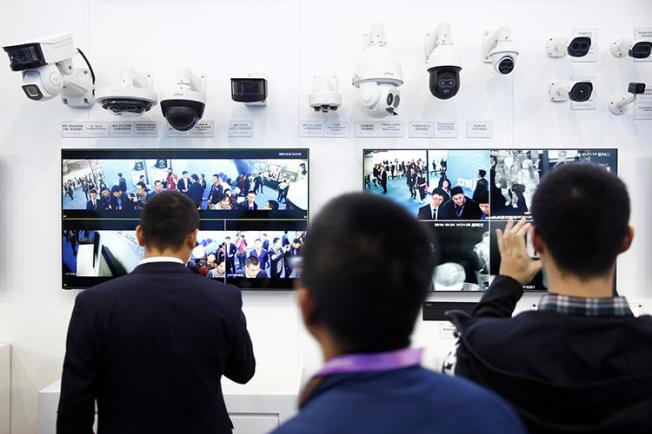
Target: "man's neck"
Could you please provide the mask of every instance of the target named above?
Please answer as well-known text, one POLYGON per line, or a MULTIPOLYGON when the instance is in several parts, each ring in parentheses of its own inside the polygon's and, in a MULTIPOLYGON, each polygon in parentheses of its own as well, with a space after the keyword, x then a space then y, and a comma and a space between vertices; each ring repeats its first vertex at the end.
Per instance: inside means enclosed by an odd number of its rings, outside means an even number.
POLYGON ((169 249, 165 249, 161 250, 157 249, 147 249, 146 247, 144 257, 146 259, 156 257, 167 257, 176 258, 180 260, 185 263, 187 262, 190 255, 190 252, 181 251, 169 249))
POLYGON ((556 269, 546 269, 546 275, 548 282, 548 292, 562 295, 586 298, 608 298, 614 295, 613 291, 614 271, 613 269, 605 275, 597 276, 593 278, 584 279, 555 268, 556 269))

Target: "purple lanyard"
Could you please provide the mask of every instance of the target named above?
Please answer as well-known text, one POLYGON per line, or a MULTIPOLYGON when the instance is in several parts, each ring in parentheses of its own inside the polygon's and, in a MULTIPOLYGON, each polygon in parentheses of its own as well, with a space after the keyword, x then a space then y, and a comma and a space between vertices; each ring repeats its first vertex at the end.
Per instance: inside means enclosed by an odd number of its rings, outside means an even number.
POLYGON ((336 374, 373 372, 393 370, 403 368, 419 365, 421 360, 423 349, 409 348, 390 352, 363 354, 349 354, 336 357, 327 362, 315 375, 315 377, 321 377, 336 374))
POLYGON ((455 211, 458 218, 460 218, 464 210, 465 205, 463 205, 460 209, 460 211, 459 212, 455 211))

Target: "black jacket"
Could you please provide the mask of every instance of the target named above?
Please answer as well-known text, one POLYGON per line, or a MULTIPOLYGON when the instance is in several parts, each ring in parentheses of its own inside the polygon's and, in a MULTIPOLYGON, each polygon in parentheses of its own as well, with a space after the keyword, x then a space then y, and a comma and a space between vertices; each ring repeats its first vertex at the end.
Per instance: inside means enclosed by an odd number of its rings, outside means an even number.
POLYGON ((455 374, 472 380, 498 393, 518 410, 526 423, 530 433, 577 433, 628 434, 652 432, 652 317, 592 317, 564 314, 551 311, 526 311, 512 318, 513 309, 523 293, 522 286, 510 278, 498 275, 470 316, 462 312, 448 312, 460 335, 455 374))
POLYGON ((480 220, 482 213, 477 203, 470 198, 465 196, 465 204, 460 216, 458 218, 454 202, 452 198, 440 206, 440 219, 461 220, 480 220))
POLYGON ((57 423, 57 434, 91 433, 96 399, 99 418, 99 432, 105 434, 139 434, 146 433, 169 434, 214 434, 231 433, 231 425, 222 395, 220 382, 222 374, 239 383, 246 383, 254 375, 255 361, 242 307, 240 290, 191 273, 183 264, 161 262, 140 265, 131 273, 80 293, 77 297, 69 326, 57 423))

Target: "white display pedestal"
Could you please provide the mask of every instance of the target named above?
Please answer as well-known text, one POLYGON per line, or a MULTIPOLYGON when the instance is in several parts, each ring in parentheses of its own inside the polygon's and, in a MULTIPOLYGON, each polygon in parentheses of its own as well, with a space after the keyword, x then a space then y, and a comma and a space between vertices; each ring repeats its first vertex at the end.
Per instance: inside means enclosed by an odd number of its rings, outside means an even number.
POLYGON ((11 363, 10 352, 10 345, 7 343, 0 343, 0 434, 10 434, 10 394, 11 374, 10 367, 11 363))
MULTIPOLYGON (((277 427, 295 414, 300 386, 302 370, 299 366, 292 367, 258 367, 254 377, 247 385, 240 385, 223 378, 222 385, 226 406, 234 426, 233 434, 265 434, 277 427)), ((56 434, 56 417, 60 391, 60 380, 39 391, 38 406, 38 434, 56 434)))

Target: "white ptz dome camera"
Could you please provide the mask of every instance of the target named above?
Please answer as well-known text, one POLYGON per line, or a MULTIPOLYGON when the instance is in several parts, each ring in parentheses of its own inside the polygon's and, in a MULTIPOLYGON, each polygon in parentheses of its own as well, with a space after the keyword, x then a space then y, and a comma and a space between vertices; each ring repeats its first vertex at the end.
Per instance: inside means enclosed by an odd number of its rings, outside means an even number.
POLYGON ((429 87, 432 95, 439 99, 449 99, 453 97, 458 93, 460 86, 460 75, 462 59, 460 55, 454 47, 451 38, 451 29, 449 23, 440 23, 434 32, 425 35, 425 43, 424 45, 427 68, 429 75, 429 87))
POLYGON ((547 52, 549 57, 554 58, 560 58, 568 55, 572 57, 583 57, 587 55, 591 47, 592 41, 590 37, 586 36, 579 36, 572 38, 549 38, 547 45, 547 52))
POLYGON ((501 74, 506 75, 511 73, 515 66, 516 60, 519 54, 518 50, 515 48, 511 38, 511 29, 507 26, 502 26, 495 30, 485 31, 483 35, 483 54, 485 63, 491 63, 496 71, 501 74))
POLYGON ((628 56, 637 59, 642 59, 649 58, 652 53, 652 40, 639 38, 640 39, 628 38, 624 38, 612 43, 610 50, 613 55, 618 58, 622 58, 628 56))
POLYGON ((22 88, 26 96, 30 99, 38 101, 46 101, 60 95, 63 103, 74 108, 88 108, 94 104, 95 79, 93 71, 84 53, 74 47, 73 35, 68 33, 42 38, 35 42, 29 42, 3 47, 10 60, 10 66, 13 71, 21 71, 24 83, 22 88), (79 53, 87 65, 81 68, 73 66, 72 58, 79 53))
POLYGON ((150 74, 143 75, 132 69, 122 70, 120 86, 98 88, 96 94, 97 102, 105 109, 110 111, 115 115, 131 117, 139 116, 148 111, 157 104, 158 100, 157 94, 153 89, 153 80, 150 74))
POLYGON ((641 83, 633 82, 628 84, 628 89, 629 95, 621 95, 616 97, 609 101, 608 106, 611 112, 616 115, 621 115, 625 113, 629 104, 632 104, 636 99, 637 95, 644 94, 646 87, 646 83, 641 83))
POLYGON ((336 111, 341 104, 341 96, 339 92, 339 88, 337 76, 333 75, 322 74, 313 77, 312 86, 312 92, 309 96, 309 105, 317 112, 323 112, 336 111))
POLYGON ((549 97, 552 102, 561 102, 569 100, 576 102, 585 102, 590 99, 593 91, 593 83, 590 81, 576 81, 571 80, 567 81, 552 82, 549 87, 549 97))
POLYGON ((371 32, 364 35, 363 46, 364 51, 356 67, 356 71, 352 79, 352 85, 359 89, 358 98, 359 104, 366 109, 369 114, 375 117, 383 117, 397 114, 396 109, 400 103, 400 93, 398 88, 404 83, 401 65, 397 57, 387 48, 386 43, 383 24, 375 23, 372 27, 371 32))
POLYGON ((161 107, 163 115, 166 119, 171 127, 179 131, 188 131, 193 128, 202 117, 204 112, 206 100, 206 76, 196 76, 189 68, 183 68, 178 71, 176 87, 175 91, 164 93, 161 97, 161 107))

